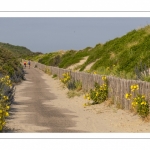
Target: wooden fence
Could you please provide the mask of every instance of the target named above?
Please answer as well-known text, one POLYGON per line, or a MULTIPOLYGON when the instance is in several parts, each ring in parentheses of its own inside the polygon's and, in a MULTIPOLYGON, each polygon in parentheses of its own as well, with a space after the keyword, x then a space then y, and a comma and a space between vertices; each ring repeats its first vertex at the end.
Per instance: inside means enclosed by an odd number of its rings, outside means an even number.
MULTIPOLYGON (((148 82, 136 80, 131 80, 121 79, 116 77, 110 76, 106 76, 108 81, 108 98, 114 99, 113 100, 115 105, 120 104, 121 107, 125 109, 130 109, 131 107, 131 101, 126 100, 125 98, 125 94, 130 92, 130 86, 134 84, 138 84, 139 86, 139 94, 141 94, 145 95, 146 98, 149 103, 150 103, 150 83, 148 82)), ((44 71, 49 69, 52 75, 57 74, 58 78, 60 79, 63 77, 62 74, 68 72, 70 73, 72 78, 76 81, 78 80, 82 82, 82 89, 86 91, 90 91, 89 90, 94 88, 95 81, 96 83, 103 84, 102 75, 98 75, 82 72, 74 72, 70 70, 60 68, 51 66, 47 66, 36 62, 31 62, 33 67, 34 66, 36 65, 37 67, 38 68, 44 71)))

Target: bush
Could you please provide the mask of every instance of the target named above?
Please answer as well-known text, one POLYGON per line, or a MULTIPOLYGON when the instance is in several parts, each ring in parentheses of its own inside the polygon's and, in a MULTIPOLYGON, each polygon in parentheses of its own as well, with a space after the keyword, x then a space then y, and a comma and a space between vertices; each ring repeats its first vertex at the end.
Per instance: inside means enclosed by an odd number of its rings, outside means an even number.
POLYGON ((12 90, 13 89, 11 81, 9 76, 5 76, 5 77, 0 78, 0 131, 2 131, 6 124, 6 121, 5 120, 7 116, 8 118, 9 114, 8 110, 10 109, 11 99, 11 95, 7 93, 10 93, 12 90))
POLYGON ((142 95, 138 93, 139 87, 138 85, 131 85, 130 90, 131 88, 131 92, 130 93, 126 93, 125 97, 127 100, 131 100, 132 104, 131 102, 133 110, 137 113, 142 117, 144 118, 148 116, 149 114, 149 104, 145 97, 145 95, 142 95))
POLYGON ((95 88, 90 90, 90 92, 86 94, 85 94, 84 98, 90 100, 94 101, 93 102, 93 104, 98 104, 103 102, 107 99, 108 95, 108 85, 107 80, 105 76, 103 76, 102 79, 104 82, 102 85, 100 85, 97 83, 95 83, 95 88))
POLYGON ((54 78, 58 77, 57 76, 57 74, 55 74, 51 77, 54 78))
POLYGON ((61 82, 63 82, 65 85, 71 78, 70 73, 68 72, 63 74, 63 79, 62 77, 61 82))

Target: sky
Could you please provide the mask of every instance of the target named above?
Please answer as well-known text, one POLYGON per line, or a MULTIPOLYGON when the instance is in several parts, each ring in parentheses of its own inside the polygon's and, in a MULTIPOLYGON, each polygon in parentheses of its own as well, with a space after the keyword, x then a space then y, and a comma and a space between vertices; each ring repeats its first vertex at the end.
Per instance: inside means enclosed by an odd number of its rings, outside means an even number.
POLYGON ((83 49, 87 47, 93 47, 99 43, 105 44, 104 43, 117 37, 120 37, 133 30, 133 29, 137 29, 145 26, 150 24, 150 17, 131 17, 74 17, 0 17, 0 42, 8 43, 14 45, 24 46, 34 52, 48 53, 60 50, 79 50, 83 49))

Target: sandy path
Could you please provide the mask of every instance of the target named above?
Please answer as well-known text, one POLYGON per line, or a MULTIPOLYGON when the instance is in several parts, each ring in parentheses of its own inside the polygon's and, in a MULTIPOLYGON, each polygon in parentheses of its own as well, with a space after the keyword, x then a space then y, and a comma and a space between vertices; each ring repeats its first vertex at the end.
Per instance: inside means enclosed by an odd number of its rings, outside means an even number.
POLYGON ((89 106, 84 109, 83 105, 86 101, 82 96, 69 99, 66 94, 68 90, 67 89, 63 89, 59 80, 55 80, 50 76, 35 68, 28 69, 27 67, 26 72, 27 72, 26 77, 27 80, 22 82, 21 84, 16 86, 16 90, 15 101, 12 106, 9 119, 7 121, 7 127, 10 129, 6 132, 17 132, 26 133, 33 132, 31 133, 40 132, 61 132, 65 133, 70 132, 80 133, 91 132, 95 133, 100 132, 98 133, 115 132, 113 133, 119 132, 123 133, 124 132, 150 132, 150 122, 143 122, 137 115, 133 115, 131 112, 119 109, 113 106, 113 105, 109 107, 105 105, 105 103, 98 105, 89 106))
MULTIPOLYGON (((79 63, 74 64, 68 67, 67 69, 71 69, 72 70, 77 69, 75 68, 85 63, 88 58, 88 56, 86 57, 82 57, 84 58, 80 60, 79 63)), ((75 70, 78 71, 79 71, 79 69, 75 70)))

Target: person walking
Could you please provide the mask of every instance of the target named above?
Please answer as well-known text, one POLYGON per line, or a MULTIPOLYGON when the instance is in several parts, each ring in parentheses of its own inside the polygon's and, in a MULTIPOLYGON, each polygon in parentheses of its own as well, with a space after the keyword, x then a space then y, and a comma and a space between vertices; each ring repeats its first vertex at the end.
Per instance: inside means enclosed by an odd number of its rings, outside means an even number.
POLYGON ((30 63, 30 59, 28 62, 29 68, 30 70, 31 61, 30 63))
POLYGON ((26 69, 26 61, 24 61, 24 65, 26 69))

